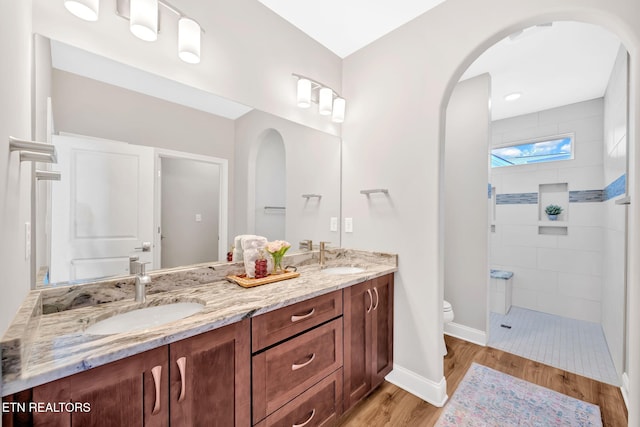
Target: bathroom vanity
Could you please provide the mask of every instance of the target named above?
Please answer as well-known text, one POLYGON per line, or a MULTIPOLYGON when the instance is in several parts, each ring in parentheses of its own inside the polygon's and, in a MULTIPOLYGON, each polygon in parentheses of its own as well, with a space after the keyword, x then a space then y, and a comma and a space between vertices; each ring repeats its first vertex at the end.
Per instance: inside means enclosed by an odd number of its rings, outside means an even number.
MULTIPOLYGON (((129 299, 98 304, 96 295, 90 296, 93 285, 81 285, 65 289, 32 291, 3 340, 3 402, 10 405, 67 402, 75 403, 80 410, 66 411, 16 411, 3 413, 3 425, 177 425, 264 426, 285 425, 329 425, 377 386, 392 369, 393 353, 393 274, 397 269, 397 256, 338 249, 329 252, 328 266, 359 266, 363 271, 349 274, 327 274, 317 264, 317 252, 292 256, 287 262, 298 266, 300 277, 246 290, 221 278, 239 268, 240 264, 220 264, 173 272, 174 283, 165 276, 153 277, 156 287, 171 286, 167 289, 149 289, 147 305, 157 305, 188 300, 204 304, 203 310, 187 318, 149 329, 103 336, 86 335, 84 331, 92 324, 107 317, 140 307, 129 299), (93 303, 72 309, 63 302, 65 294, 75 294, 72 304, 78 304, 78 294, 93 303), (205 282, 187 286, 175 286, 176 281, 193 280, 199 270, 206 277, 205 282), (43 307, 61 309, 56 313, 42 314, 43 307)), ((103 283, 102 298, 115 292, 111 285, 103 283)))

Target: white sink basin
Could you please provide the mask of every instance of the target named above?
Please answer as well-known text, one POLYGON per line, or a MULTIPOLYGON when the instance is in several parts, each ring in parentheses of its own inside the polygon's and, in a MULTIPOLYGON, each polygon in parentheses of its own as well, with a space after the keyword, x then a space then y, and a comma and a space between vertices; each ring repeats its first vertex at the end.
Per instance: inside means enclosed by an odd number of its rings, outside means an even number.
POLYGON ((85 334, 94 335, 106 335, 137 331, 154 327, 190 316, 200 311, 204 308, 203 304, 192 302, 183 302, 150 307, 138 309, 113 316, 92 325, 85 330, 85 334))
POLYGON ((332 267, 323 269, 320 271, 325 274, 334 275, 342 275, 360 273, 364 272, 365 270, 364 268, 347 266, 340 266, 336 267, 332 267))

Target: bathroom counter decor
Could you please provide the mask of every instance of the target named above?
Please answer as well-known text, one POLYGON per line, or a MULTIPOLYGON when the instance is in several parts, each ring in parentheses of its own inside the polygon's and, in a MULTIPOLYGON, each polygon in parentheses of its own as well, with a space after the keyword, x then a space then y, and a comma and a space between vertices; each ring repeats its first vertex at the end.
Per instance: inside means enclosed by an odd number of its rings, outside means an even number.
POLYGON ((275 274, 271 274, 263 278, 250 278, 246 277, 246 274, 236 275, 232 275, 226 276, 226 279, 232 282, 237 284, 242 287, 247 288, 273 283, 298 277, 301 274, 296 271, 292 271, 287 270, 283 273, 275 274))
POLYGON ((319 251, 307 251, 286 255, 284 261, 288 265, 297 267, 298 277, 264 286, 258 286, 246 289, 226 280, 226 276, 241 274, 245 270, 242 263, 210 263, 149 273, 153 281, 147 286, 147 301, 143 305, 134 301, 134 276, 128 276, 100 282, 38 289, 30 292, 0 342, 2 382, 1 394, 5 396, 188 338, 284 307, 392 273, 397 271, 397 255, 346 249, 331 249, 326 251, 326 261, 328 266, 361 265, 365 269, 360 273, 341 275, 324 274, 319 268, 319 251), (188 317, 146 329, 100 336, 85 333, 88 327, 104 319, 133 310, 178 302, 195 302, 204 305, 202 310, 188 317))

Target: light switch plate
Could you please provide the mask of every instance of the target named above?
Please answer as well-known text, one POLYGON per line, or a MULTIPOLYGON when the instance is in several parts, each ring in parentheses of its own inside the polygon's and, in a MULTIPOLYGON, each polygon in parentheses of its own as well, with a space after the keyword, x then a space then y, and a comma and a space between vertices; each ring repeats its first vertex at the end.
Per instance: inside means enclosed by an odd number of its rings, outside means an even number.
POLYGON ((338 227, 338 218, 336 217, 331 217, 330 220, 330 231, 334 232, 337 231, 338 227))
POLYGON ((200 214, 195 214, 195 221, 197 222, 201 222, 202 220, 202 215, 200 214))
POLYGON ((347 217, 349 218, 345 218, 345 232, 350 233, 354 232, 353 231, 353 218, 347 217))

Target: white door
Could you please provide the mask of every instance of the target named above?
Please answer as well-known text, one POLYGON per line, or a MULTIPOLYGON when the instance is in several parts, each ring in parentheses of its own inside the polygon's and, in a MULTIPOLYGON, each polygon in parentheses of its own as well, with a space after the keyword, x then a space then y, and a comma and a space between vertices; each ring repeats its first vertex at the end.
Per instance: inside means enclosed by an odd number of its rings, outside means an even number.
POLYGON ((153 269, 153 199, 154 149, 120 142, 72 136, 53 136, 53 143, 56 147, 58 156, 58 167, 62 175, 62 182, 52 186, 52 246, 50 279, 52 283, 128 274, 130 256, 137 256, 143 262, 149 262, 148 270, 153 269), (149 242, 150 248, 143 250, 144 243, 149 242))

